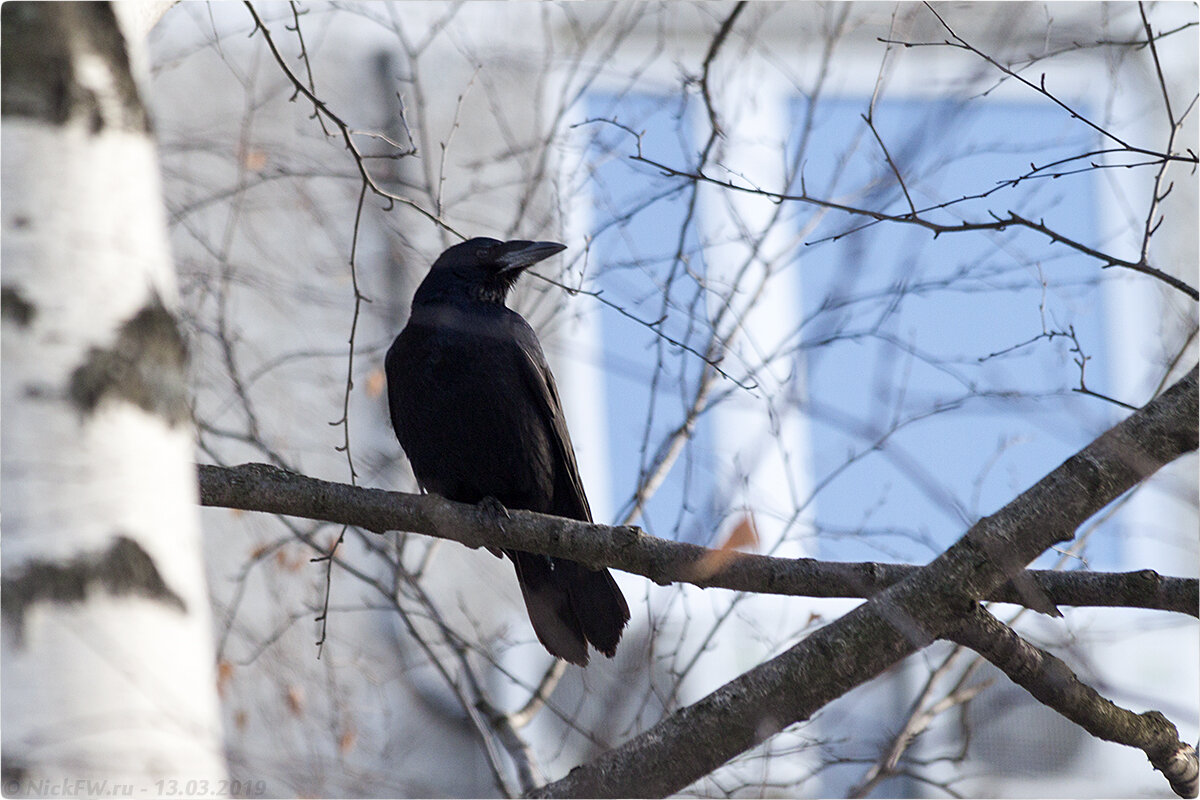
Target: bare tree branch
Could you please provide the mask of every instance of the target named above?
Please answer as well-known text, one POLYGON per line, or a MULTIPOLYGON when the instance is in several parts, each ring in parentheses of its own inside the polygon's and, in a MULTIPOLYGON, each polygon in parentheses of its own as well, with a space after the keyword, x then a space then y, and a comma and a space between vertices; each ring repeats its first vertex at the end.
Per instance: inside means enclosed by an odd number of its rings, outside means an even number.
POLYGON ((949 634, 949 638, 980 653, 1038 700, 1082 727, 1094 736, 1143 750, 1156 770, 1161 771, 1180 797, 1196 797, 1198 772, 1196 749, 1180 741, 1177 728, 1156 710, 1138 714, 1117 706, 1080 681, 1064 662, 1048 652, 1025 641, 1017 633, 977 605, 949 634))
MULTIPOLYGON (((1178 278, 1142 261, 1129 261, 1093 248, 1046 225, 1044 221, 1028 219, 1011 210, 1004 216, 993 215, 993 219, 986 221, 965 221, 951 224, 935 222, 920 215, 932 209, 924 207, 916 213, 891 214, 819 198, 809 194, 802 185, 800 193, 775 192, 753 186, 742 185, 730 179, 715 178, 702 172, 679 169, 640 155, 632 155, 631 159, 655 168, 666 175, 708 183, 728 189, 769 198, 777 202, 791 201, 805 203, 868 218, 877 222, 896 222, 922 227, 936 235, 974 231, 1002 231, 1012 227, 1022 227, 1040 233, 1055 242, 1102 262, 1103 267, 1120 267, 1151 276, 1186 294, 1194 300, 1200 300, 1200 291, 1178 278)), ((840 238, 844 233, 832 238, 840 238)))
MULTIPOLYGON (((661 585, 682 581, 701 587, 790 596, 867 598, 918 573, 920 566, 869 562, 825 562, 807 558, 791 559, 744 553, 733 558, 705 547, 658 538, 631 527, 591 524, 515 509, 499 524, 478 507, 452 502, 435 495, 417 495, 322 481, 264 464, 245 464, 233 467, 199 465, 201 505, 288 515, 357 526, 377 532, 403 530, 458 542, 473 548, 505 546, 574 559, 594 566, 605 565, 646 577, 661 585), (710 575, 704 565, 722 563, 719 571, 710 575)), ((1030 570, 1026 574, 1056 605, 1145 608, 1200 616, 1197 579, 1165 577, 1152 570, 1118 573, 1079 571, 1030 570)), ((989 601, 1024 604, 1019 591, 1009 583, 986 594, 989 601)))
MULTIPOLYGON (((462 238, 466 238, 437 214, 426 209, 408 198, 389 192, 381 187, 367 169, 364 156, 352 137, 355 133, 346 122, 330 110, 326 104, 312 92, 287 64, 265 24, 251 2, 244 2, 255 22, 255 31, 261 33, 275 59, 294 88, 293 100, 297 95, 302 95, 314 105, 314 115, 330 120, 339 130, 346 148, 353 157, 363 182, 376 195, 388 201, 388 209, 394 203, 398 202, 416 211, 438 226, 462 238)), ((396 155, 415 155, 415 148, 396 155)))
MULTIPOLYGON (((1030 386, 991 381, 1009 363, 971 373, 973 355, 1037 357, 1053 351, 1070 371, 1070 356, 1054 337, 1068 336, 1079 370, 1078 392, 1121 403, 1091 390, 1083 380, 1086 360, 1079 339, 1095 344, 1080 307, 1100 288, 1110 265, 1152 276, 1196 298, 1195 283, 1163 246, 1171 244, 1192 196, 1169 193, 1171 163, 1197 164, 1194 148, 1177 124, 1170 135, 1162 128, 1172 115, 1182 120, 1196 107, 1169 68, 1180 37, 1194 22, 1155 34, 1174 23, 1153 5, 1101 17, 1094 44, 1089 37, 1056 47, 1087 30, 1064 28, 1047 14, 1044 47, 1039 37, 976 42, 996 63, 951 40, 929 44, 960 55, 974 76, 957 73, 949 87, 987 90, 964 98, 963 119, 988 121, 992 108, 972 102, 1003 83, 1014 84, 1023 76, 1076 138, 1027 141, 1006 137, 1001 147, 988 140, 956 142, 943 153, 930 152, 927 129, 905 135, 882 124, 890 112, 881 104, 878 118, 873 112, 888 80, 901 80, 886 53, 864 125, 850 125, 846 141, 829 142, 815 130, 829 117, 828 103, 818 103, 828 74, 831 87, 862 71, 861 50, 833 57, 842 38, 853 44, 887 14, 846 3, 804 22, 820 27, 826 50, 819 54, 815 31, 808 36, 803 70, 771 33, 786 16, 754 4, 702 5, 685 13, 694 15, 684 47, 677 47, 670 14, 622 7, 580 14, 580 6, 549 4, 525 20, 541 48, 504 50, 501 56, 492 36, 475 37, 457 5, 421 15, 390 4, 339 7, 338 15, 378 27, 388 56, 376 65, 382 94, 399 98, 400 126, 377 135, 347 127, 365 112, 353 92, 334 104, 324 96, 341 76, 320 61, 333 39, 322 25, 325 15, 305 17, 304 37, 298 33, 303 14, 297 3, 267 13, 261 3, 248 6, 258 25, 252 32, 244 23, 247 11, 231 7, 232 26, 220 27, 210 9, 211 43, 246 91, 235 187, 191 168, 176 170, 179 233, 196 239, 196 257, 184 285, 195 308, 197 341, 217 344, 212 356, 199 362, 213 376, 197 393, 204 459, 216 464, 268 461, 275 466, 200 467, 204 503, 276 513, 276 519, 208 511, 223 544, 221 570, 238 574, 221 616, 225 618, 222 652, 234 664, 296 661, 296 649, 282 634, 289 630, 306 647, 313 639, 297 630, 304 615, 341 613, 342 624, 330 624, 331 648, 323 661, 307 664, 313 675, 326 674, 329 724, 314 713, 293 723, 313 733, 322 749, 310 770, 330 783, 304 781, 291 775, 291 763, 279 762, 277 779, 286 786, 334 785, 333 793, 359 793, 356 781, 382 792, 421 784, 413 776, 363 769, 357 776, 333 768, 350 748, 337 738, 342 720, 356 718, 348 698, 381 643, 395 649, 382 654, 398 675, 483 750, 495 785, 481 769, 471 784, 504 794, 538 791, 546 777, 560 777, 573 753, 597 752, 639 733, 699 695, 689 695, 697 677, 725 668, 723 653, 752 638, 756 651, 775 655, 825 623, 815 613, 803 622, 809 604, 791 599, 751 609, 757 594, 871 598, 895 586, 896 591, 782 664, 724 688, 721 700, 690 717, 698 726, 660 727, 641 764, 622 759, 585 766, 572 792, 646 794, 673 791, 697 773, 690 754, 677 764, 679 754, 700 739, 704 750, 696 758, 722 767, 691 786, 706 795, 768 789, 788 795, 819 770, 779 757, 820 743, 831 732, 820 724, 772 739, 766 747, 738 753, 924 645, 937 630, 936 618, 958 622, 969 597, 1052 611, 1054 606, 1136 607, 1200 616, 1200 583, 1147 570, 1116 574, 1025 570, 1008 545, 977 547, 970 555, 979 569, 1004 573, 991 590, 975 582, 975 575, 957 572, 959 580, 925 585, 924 595, 897 585, 920 579, 926 569, 913 565, 768 558, 801 535, 832 543, 854 536, 854 546, 896 553, 892 540, 905 541, 903 560, 915 562, 909 542, 940 552, 949 541, 926 532, 924 518, 868 517, 894 490, 877 499, 862 497, 862 522, 821 501, 836 496, 838 480, 866 488, 848 469, 875 459, 899 467, 919 491, 967 527, 1008 497, 994 497, 1000 458, 1020 436, 1020 421, 1003 429, 994 456, 980 469, 972 503, 920 451, 906 451, 894 433, 909 422, 976 403, 1032 416, 1039 410, 1028 401, 1069 396, 1064 385, 1032 382, 1028 371, 1017 375, 1030 386), (613 432, 615 462, 634 470, 612 474, 610 500, 617 526, 593 526, 514 511, 510 520, 440 499, 331 484, 283 471, 292 470, 375 486, 404 487, 411 478, 390 435, 355 443, 350 462, 349 405, 364 403, 363 425, 386 427, 386 410, 378 403, 383 376, 363 355, 374 358, 385 348, 434 234, 445 243, 455 235, 439 221, 473 220, 508 239, 556 229, 588 243, 577 260, 530 289, 531 321, 566 361, 581 357, 571 346, 579 329, 589 344, 595 334, 596 365, 608 393, 627 380, 650 398, 612 406, 629 421, 629 443, 613 432), (534 550, 638 573, 660 583, 679 583, 669 592, 649 588, 636 639, 598 673, 572 671, 554 660, 543 677, 543 662, 527 658, 528 630, 504 626, 508 616, 488 607, 493 587, 463 591, 456 606, 434 591, 447 576, 446 558, 475 558, 441 544, 443 537, 476 546, 514 541, 534 550), (871 236, 848 236, 881 223, 916 224, 937 238, 942 232, 977 231, 971 242, 1031 250, 944 267, 919 251, 902 252, 927 265, 905 271, 897 260, 895 279, 857 268, 831 278, 827 289, 806 267, 802 243, 844 239, 847 248, 873 246, 871 236), (979 291, 1032 305, 1029 275, 1050 269, 1054 278, 1042 281, 1041 335, 1019 330, 994 343, 990 338, 965 349, 918 346, 915 335, 901 333, 902 309, 929 296, 950 305, 979 291), (1115 137, 1093 143, 1092 131, 1066 118, 1077 102, 1058 91, 1064 84, 1052 70, 1039 86, 1031 65, 1077 49, 1109 45, 1110 75, 1098 76, 1089 89, 1110 85, 1105 114, 1092 117, 1100 125, 1114 125, 1128 107, 1117 96, 1117 70, 1127 56, 1150 80, 1154 132, 1145 143, 1114 126, 1115 137), (1127 210, 1127 239, 1103 231, 1095 237, 1065 218, 1024 202, 1053 193, 1055 177, 1091 172, 1111 180, 1135 205, 1127 210), (861 420, 857 412, 836 414, 837 396, 825 397, 814 364, 839 357, 836 345, 859 341, 904 355, 905 362, 873 376, 877 398, 861 420), (262 268, 276 263, 272 232, 287 225, 264 226, 253 192, 275 193, 294 185, 296 208, 291 198, 270 194, 270 209, 312 215, 334 247, 307 260, 318 270, 291 274, 262 268), (779 523, 779 537, 765 538, 767 554, 714 558, 714 551, 649 536, 619 525, 637 521, 658 535, 709 543, 741 502, 769 524, 779 523), (726 458, 728 421, 764 411, 764 430, 793 412, 849 441, 843 464, 817 440, 751 435, 738 444, 738 457, 726 458), (338 325, 351 316, 344 271, 324 268, 343 260, 344 224, 357 197, 350 277, 355 286, 349 360, 343 347, 336 368, 308 371, 299 379, 277 366, 327 356, 324 314, 338 325), (227 315, 244 303, 270 302, 281 291, 296 292, 313 339, 281 344, 277 327, 227 315), (941 193, 938 171, 984 152, 1003 156, 1029 148, 998 180, 941 193), (256 110, 280 99, 301 100, 298 132, 314 133, 307 116, 316 117, 328 138, 279 141, 273 129, 252 127, 256 110), (389 200, 404 196, 423 216, 414 227, 363 219, 369 238, 359 241, 362 207, 367 190, 389 200), (414 638, 378 639, 343 612, 358 610, 400 618, 414 638), (872 181, 862 190, 876 201, 837 197, 863 151, 871 153, 872 181), (209 244, 204 213, 226 208, 221 198, 234 195, 224 248, 209 244), (584 328, 548 287, 585 295, 599 317, 584 328), (304 414, 265 415, 261 404, 271 395, 304 398, 304 414), (963 386, 963 397, 950 398, 910 369, 929 367, 963 386), (578 138, 565 134, 581 116, 628 132, 637 144, 612 136, 613 131, 582 131, 578 138), (655 334, 653 340, 635 327, 628 339, 650 342, 634 359, 633 347, 609 363, 607 351, 636 325, 655 334), (248 33, 254 68, 247 71, 221 37, 248 33), (322 152, 351 150, 352 161, 333 171, 318 168, 322 152), (261 92, 254 82, 279 67, 283 72, 283 91, 261 92), (639 93, 648 76, 664 104, 641 109, 639 93), (259 539, 264 525, 290 530, 298 545, 283 553, 289 538, 259 539), (253 601, 256 582, 269 580, 274 601, 260 610, 253 601), (755 94, 759 89, 744 67, 760 64, 770 106, 755 94), (387 602, 344 600, 347 590, 379 591, 387 602), (293 517, 337 520, 349 547, 331 548, 339 529, 293 517), (811 232, 840 209, 850 216, 827 234, 811 232), (787 313, 781 340, 757 323, 787 313), (350 581, 337 586, 338 599, 330 605, 332 568, 345 569, 350 581), (655 224, 653 237, 637 229, 666 209, 671 225, 655 224), (531 106, 509 103, 514 88, 541 100, 531 106), (660 498, 641 520, 646 498, 662 485, 670 499, 660 498), (351 478, 341 478, 331 444, 347 448, 342 457, 351 478), (209 255, 220 253, 221 285, 209 273, 209 255), (1136 193, 1112 169, 1143 177, 1136 193), (639 64, 625 64, 629 41, 637 40, 639 64), (649 163, 676 177, 662 180, 638 167, 649 163), (229 242, 247 243, 256 249, 229 255, 229 242), (361 307, 360 292, 389 302, 361 307), (335 443, 323 423, 340 416, 335 443), (309 554, 327 561, 300 573, 309 554), (387 253, 375 253, 377 234, 387 236, 387 253), (1167 85, 1179 96, 1164 115, 1167 85), (730 589, 729 593, 691 592, 692 586, 730 589), (238 541, 256 545, 247 557, 236 551, 238 541), (373 536, 371 531, 416 531, 410 535, 373 536), (804 184, 804 165, 822 162, 804 184), (1056 257, 1066 256, 1063 273, 1054 277, 1056 257), (419 150, 442 158, 403 159, 419 150), (638 770, 664 770, 646 782, 638 770), (776 143, 776 115, 787 124, 776 143), (403 106, 416 110, 412 132, 403 106), (928 622, 923 604, 934 607, 935 622, 928 622), (798 460, 815 454, 811 471, 798 460), (638 173, 632 185, 622 182, 626 172, 638 173), (665 72, 650 65, 671 59, 665 72), (719 468, 715 482, 707 476, 711 466, 719 468)), ((894 720, 895 740, 878 739, 878 753, 818 757, 826 766, 851 760, 870 769, 858 782, 863 793, 891 775, 907 775, 956 797, 944 767, 905 752, 944 707, 965 702, 979 686, 956 674, 935 687, 932 678, 905 718, 894 720)), ((1127 492, 1074 532, 1072 564, 1085 567, 1087 532, 1157 485, 1182 493, 1174 478, 1194 466, 1194 459, 1127 492)), ((1164 347, 1184 364, 1195 360, 1195 306, 1184 302, 1186 330, 1164 319, 1164 347)), ((1064 536, 1068 529, 1053 521, 1061 503, 1048 502, 1014 535, 1064 536)), ((886 42, 907 35, 913 21, 932 13, 921 5, 895 12, 886 42)), ((215 156, 220 143, 192 142, 190 128, 177 134, 179 151, 215 156)), ((1068 501, 1074 494, 1092 496, 1092 482, 1083 479, 1053 496, 1068 501)), ((965 759, 971 732, 963 727, 953 748, 965 759)), ((251 698, 250 682, 230 684, 231 698, 251 698)), ((1129 388, 1110 393, 1139 404, 1157 391, 1128 396, 1129 388)), ((909 666, 934 671, 939 659, 909 666)), ((889 44, 887 53, 899 56, 903 42, 889 44)), ((568 791, 560 782, 540 792, 568 791)), ((408 707, 396 719, 409 726, 408 707)))
POLYGON ((534 796, 663 796, 681 790, 710 771, 791 724, 808 718, 818 709, 952 630, 961 618, 974 610, 976 602, 1048 547, 1069 537, 1076 527, 1109 502, 1175 458, 1197 448, 1197 369, 1193 371, 1142 409, 1116 425, 994 515, 975 524, 962 539, 926 567, 802 640, 788 651, 760 665, 617 748, 571 771, 565 778, 542 787, 534 796))
POLYGON ((940 678, 947 674, 965 649, 957 646, 929 676, 922 690, 912 706, 903 726, 893 737, 876 762, 870 766, 859 783, 851 787, 847 794, 850 798, 867 797, 881 781, 898 773, 898 765, 901 757, 918 736, 926 730, 940 714, 953 707, 966 704, 994 682, 990 678, 970 685, 966 684, 965 674, 954 688, 939 700, 931 702, 935 686, 940 678))

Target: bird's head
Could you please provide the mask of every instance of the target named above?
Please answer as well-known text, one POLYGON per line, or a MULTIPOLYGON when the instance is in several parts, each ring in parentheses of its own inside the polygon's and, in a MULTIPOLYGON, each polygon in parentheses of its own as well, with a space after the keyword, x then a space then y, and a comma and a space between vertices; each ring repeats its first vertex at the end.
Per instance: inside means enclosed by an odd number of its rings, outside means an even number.
POLYGON ((443 252, 434 263, 429 274, 418 291, 418 300, 435 296, 467 298, 502 304, 513 285, 526 268, 565 249, 565 245, 556 242, 517 240, 504 242, 486 237, 477 237, 452 246, 443 252))

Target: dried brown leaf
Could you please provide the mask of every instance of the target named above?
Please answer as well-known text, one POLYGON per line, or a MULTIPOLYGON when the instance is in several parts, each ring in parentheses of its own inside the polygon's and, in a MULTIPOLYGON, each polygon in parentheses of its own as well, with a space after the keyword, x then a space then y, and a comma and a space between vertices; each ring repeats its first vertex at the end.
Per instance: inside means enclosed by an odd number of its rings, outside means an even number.
POLYGON ((752 513, 747 511, 732 529, 724 541, 715 549, 709 550, 691 566, 688 576, 690 580, 704 581, 710 578, 727 568, 730 563, 740 556, 739 549, 757 548, 759 541, 752 513))

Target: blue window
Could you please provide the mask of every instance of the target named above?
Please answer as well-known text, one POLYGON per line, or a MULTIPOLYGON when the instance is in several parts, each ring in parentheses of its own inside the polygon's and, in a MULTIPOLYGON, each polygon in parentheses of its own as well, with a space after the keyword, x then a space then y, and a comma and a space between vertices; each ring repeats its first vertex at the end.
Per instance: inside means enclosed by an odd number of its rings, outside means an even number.
MULTIPOLYGON (((626 157, 636 150, 635 137, 618 127, 599 123, 589 154, 593 167, 591 278, 604 295, 600 325, 607 386, 606 401, 612 495, 610 504, 619 520, 632 508, 636 489, 662 458, 657 446, 687 418, 693 388, 704 365, 694 353, 665 338, 702 353, 710 335, 705 310, 706 298, 693 276, 704 274, 703 252, 697 241, 695 211, 689 216, 687 187, 677 180, 660 177, 626 157)), ((713 527, 708 503, 712 493, 711 426, 706 414, 696 420, 694 432, 660 488, 651 497, 639 522, 652 535, 706 544, 713 527)), ((689 158, 694 148, 685 109, 665 103, 663 97, 629 94, 591 97, 590 117, 617 120, 642 134, 641 147, 675 161, 689 158)))
MULTIPOLYGON (((784 268, 798 272, 795 313, 776 322, 789 334, 808 427, 815 513, 807 551, 824 559, 924 562, 953 542, 977 517, 994 512, 1111 424, 1121 412, 1115 406, 1071 391, 1079 382, 1076 343, 1087 356, 1087 386, 1105 393, 1107 336, 1100 264, 1027 229, 945 234, 794 203, 787 218, 797 233, 823 215, 784 268)), ((703 353, 710 332, 705 292, 704 223, 687 184, 628 159, 639 144, 628 130, 594 122, 587 159, 592 171, 590 280, 610 304, 601 313, 613 509, 622 516, 640 478, 656 464, 658 446, 686 417, 703 361, 657 333, 703 353)), ((1098 231, 1094 171, 999 186, 1031 168, 1096 149, 1095 133, 1055 107, 984 98, 964 102, 883 98, 876 106, 873 119, 918 210, 955 200, 925 217, 950 225, 1014 210, 1085 242, 1094 242, 1098 231), (957 200, 995 189, 984 199, 957 200)), ((870 98, 823 99, 809 126, 807 99, 791 103, 793 194, 801 190, 850 205, 903 215, 910 205, 862 115, 870 98)), ((656 535, 708 544, 721 517, 711 413, 700 415, 694 435, 642 516, 642 526, 656 535)), ((695 161, 702 118, 675 98, 627 94, 589 98, 588 118, 614 120, 641 134, 641 152, 660 162, 686 168, 695 161)), ((1114 567, 1120 552, 1114 529, 1090 540, 1085 555, 1093 568, 1114 567)), ((1060 172, 1088 166, 1087 160, 1064 165, 1060 172)))
MULTIPOLYGON (((1017 346, 1047 332, 1073 332, 1085 355, 1088 386, 1104 392, 1107 349, 1100 264, 1027 229, 933 235, 921 227, 892 223, 868 225, 865 218, 831 211, 808 240, 819 242, 798 253, 805 327, 800 338, 809 391, 813 473, 817 481, 856 457, 816 498, 820 556, 833 559, 926 561, 954 541, 976 519, 1000 508, 1115 421, 1116 406, 1070 391, 1080 380, 1073 340, 1062 335, 1017 346), (833 242, 827 237, 862 228, 833 242)), ((1096 134, 1055 107, 975 98, 971 102, 886 100, 875 106, 874 123, 918 209, 994 190, 988 197, 956 203, 923 216, 947 225, 1006 216, 1010 209, 1088 243, 1096 241, 1095 171, 1057 178, 1035 177, 1008 188, 1000 184, 1031 169, 1096 149, 1096 134)), ((804 181, 809 193, 892 214, 908 213, 910 205, 864 119, 867 98, 823 102, 805 154, 804 181), (856 154, 841 163, 848 138, 860 138, 856 154)), ((1111 565, 1119 549, 1111 529, 1087 544, 1091 566, 1111 565)), ((792 107, 796 130, 802 130, 807 105, 799 101, 792 107)), ((1089 166, 1086 160, 1065 165, 1064 171, 1089 166)), ((1046 567, 1057 558, 1050 552, 1038 564, 1046 567)))

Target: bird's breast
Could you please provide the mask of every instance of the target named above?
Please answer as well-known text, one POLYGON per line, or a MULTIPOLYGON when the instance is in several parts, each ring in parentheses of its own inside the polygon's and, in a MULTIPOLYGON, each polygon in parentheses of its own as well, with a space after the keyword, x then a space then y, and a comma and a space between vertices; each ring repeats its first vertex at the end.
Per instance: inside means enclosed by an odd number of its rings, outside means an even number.
POLYGON ((554 481, 549 434, 538 411, 528 397, 524 382, 515 365, 514 344, 494 321, 450 310, 415 318, 398 337, 387 357, 389 400, 397 436, 423 486, 451 499, 474 503, 490 495, 509 507, 542 510, 549 507, 554 481))

